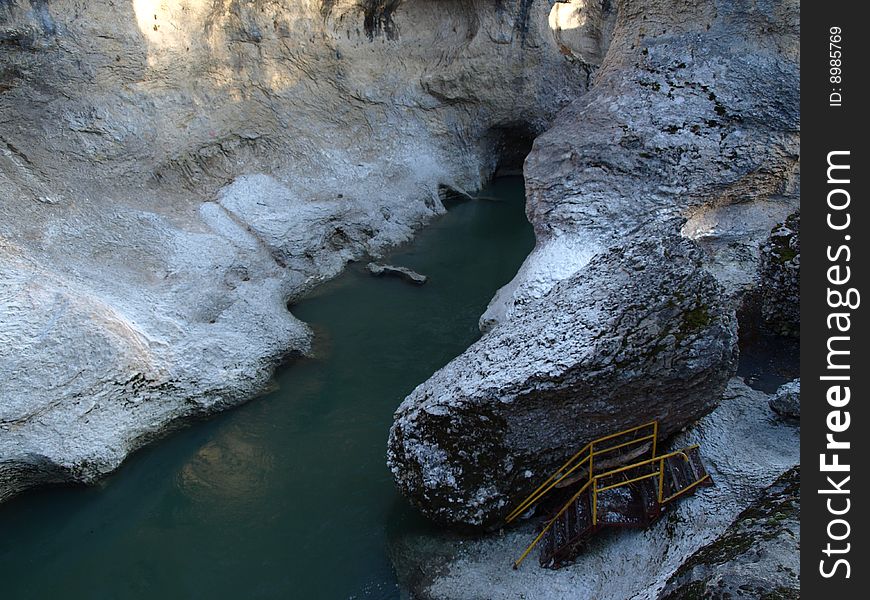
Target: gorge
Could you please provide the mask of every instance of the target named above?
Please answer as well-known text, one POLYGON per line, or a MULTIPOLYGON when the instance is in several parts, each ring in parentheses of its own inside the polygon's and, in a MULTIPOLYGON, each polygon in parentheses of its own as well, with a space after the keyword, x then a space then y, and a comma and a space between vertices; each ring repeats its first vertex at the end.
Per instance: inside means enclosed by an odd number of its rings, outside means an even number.
MULTIPOLYGON (((140 494, 116 482, 135 472, 159 488, 161 465, 180 464, 167 448, 206 448, 193 462, 212 475, 175 469, 179 481, 209 490, 215 474, 254 477, 241 488, 269 487, 246 460, 289 469, 291 439, 317 429, 317 410, 287 384, 339 348, 340 333, 321 330, 316 309, 353 280, 367 290, 389 290, 387 297, 346 298, 341 335, 357 333, 366 308, 418 294, 465 307, 448 347, 403 372, 400 385, 376 397, 379 448, 364 455, 438 528, 420 535, 394 530, 388 545, 401 589, 420 598, 503 597, 543 590, 546 597, 651 598, 686 581, 667 582, 688 558, 728 530, 732 522, 798 461, 796 426, 771 412, 768 395, 735 376, 752 305, 775 332, 793 335, 799 255, 799 3, 792 1, 550 0, 0 0, 0 503, 0 518, 25 546, 32 526, 15 526, 52 509, 51 492, 19 495, 33 487, 74 483, 104 485, 85 495, 140 494), (498 536, 499 524, 510 504, 590 438, 655 417, 667 438, 698 440, 727 456, 711 462, 717 486, 686 503, 673 522, 601 547, 554 577, 527 571, 509 580, 501 562, 531 523, 498 536), (282 362, 283 416, 308 414, 277 453, 259 453, 255 430, 238 430, 239 444, 210 446, 208 436, 278 402, 269 395, 203 424, 198 421, 262 395, 282 362), (470 211, 480 211, 461 280, 482 279, 448 296, 438 283, 450 275, 436 257, 462 251, 449 232, 428 248, 426 238, 470 211), (528 232, 511 220, 477 194, 493 175, 522 172, 528 232), (431 277, 421 288, 361 273, 354 262, 387 259, 431 277), (406 244, 419 232, 427 264, 406 244), (113 477, 128 455, 152 444, 113 477), (190 423, 198 424, 164 441, 156 441, 190 423), (488 585, 485 592, 468 583, 474 576, 488 585), (455 527, 476 537, 452 538, 455 527), (386 403, 396 418, 381 420, 386 403), (580 572, 597 573, 578 585, 580 572)), ((389 576, 385 588, 323 588, 328 596, 396 597, 389 576)), ((395 327, 387 311, 352 351, 376 358, 377 328, 395 327)), ((168 505, 154 527, 139 534, 155 545, 175 513, 168 505)), ((284 508, 276 497, 259 506, 259 518, 280 520, 284 508)), ((30 558, 3 547, 11 571, 24 572, 30 558)), ((254 593, 269 597, 293 584, 287 577, 254 593)), ((353 482, 355 470, 324 461, 323 468, 353 482)), ((421 338, 422 325, 410 319, 396 335, 421 338)), ((112 518, 130 528, 149 519, 136 513, 112 518)), ((289 534, 275 537, 276 557, 293 543, 289 534)), ((92 532, 71 526, 71 548, 92 532)), ((200 543, 230 550, 228 540, 204 537, 200 543)), ((308 480, 288 478, 281 499, 308 480)), ((168 587, 184 575, 166 573, 168 587)))

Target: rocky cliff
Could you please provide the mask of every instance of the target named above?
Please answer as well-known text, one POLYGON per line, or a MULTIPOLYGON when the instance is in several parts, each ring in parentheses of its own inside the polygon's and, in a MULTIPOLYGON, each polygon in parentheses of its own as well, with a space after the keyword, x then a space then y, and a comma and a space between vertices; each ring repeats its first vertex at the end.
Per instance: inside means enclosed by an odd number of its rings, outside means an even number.
POLYGON ((260 391, 280 358, 307 350, 311 333, 285 306, 356 258, 402 240, 442 209, 437 188, 474 189, 502 163, 516 162, 535 139, 525 165, 529 215, 538 243, 518 274, 494 299, 481 321, 484 338, 418 388, 401 406, 390 439, 390 463, 400 487, 429 515, 448 523, 482 524, 495 522, 510 500, 572 450, 618 424, 657 417, 673 433, 713 409, 735 365, 735 305, 755 280, 760 247, 773 227, 796 209, 799 185, 798 12, 797 2, 634 0, 591 2, 412 0, 381 2, 259 0, 206 2, 1 0, 0 22, 0 500, 39 482, 92 480, 115 468, 128 453, 186 419, 235 405, 260 391))
POLYGON ((403 240, 440 210, 438 186, 473 190, 503 161, 516 160, 566 103, 582 95, 606 51, 615 13, 606 4, 562 3, 554 13, 544 1, 411 0, 383 2, 260 0, 92 0, 1 0, 0 5, 0 501, 31 485, 59 481, 91 481, 116 467, 128 453, 185 419, 233 406, 260 392, 280 358, 307 350, 311 332, 285 309, 288 302, 339 271, 347 261, 403 240))
POLYGON ((616 4, 617 16, 609 49, 588 93, 560 112, 552 127, 537 138, 525 164, 528 215, 535 228, 537 245, 512 282, 498 293, 480 323, 489 334, 415 390, 398 409, 390 438, 389 461, 399 486, 425 513, 444 522, 466 525, 494 524, 516 502, 580 448, 599 435, 657 417, 669 434, 712 410, 734 368, 732 319, 742 293, 755 285, 761 245, 774 225, 796 209, 798 201, 799 119, 798 2, 623 1, 616 4), (665 240, 681 237, 678 247, 665 240))
MULTIPOLYGON (((500 165, 515 167, 535 141, 525 164, 529 214, 538 243, 514 280, 497 294, 480 322, 485 337, 415 390, 399 408, 390 437, 389 460, 399 486, 426 514, 446 524, 490 525, 534 482, 591 438, 624 425, 658 418, 669 435, 708 415, 679 441, 702 441, 714 454, 712 468, 718 487, 686 501, 672 519, 585 555, 575 569, 511 580, 506 567, 531 527, 476 541, 431 574, 424 593, 431 597, 515 597, 518 588, 558 597, 655 598, 682 561, 721 533, 756 494, 797 461, 797 431, 787 421, 770 419, 766 397, 733 380, 737 303, 758 282, 760 248, 776 225, 797 209, 799 186, 799 4, 793 0, 569 0, 93 0, 0 0, 0 501, 30 486, 53 482, 90 482, 117 467, 130 452, 188 419, 233 406, 261 392, 279 359, 308 351, 311 332, 287 310, 287 304, 341 270, 346 262, 404 240, 442 209, 438 189, 473 190, 500 165), (619 577, 580 578, 576 574, 615 572, 619 577)), ((683 570, 671 587, 693 584, 683 570)), ((793 280, 791 267, 776 280, 793 280)))

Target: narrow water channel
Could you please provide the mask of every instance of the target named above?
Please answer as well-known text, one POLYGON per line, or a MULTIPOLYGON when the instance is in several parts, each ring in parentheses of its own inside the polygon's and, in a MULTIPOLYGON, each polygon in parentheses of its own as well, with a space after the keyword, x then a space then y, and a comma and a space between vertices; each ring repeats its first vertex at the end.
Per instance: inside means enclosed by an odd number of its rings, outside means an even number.
POLYGON ((522 179, 501 177, 488 186, 477 200, 459 204, 421 233, 412 244, 395 251, 388 259, 431 277, 425 286, 415 287, 394 279, 374 279, 358 264, 292 309, 295 315, 314 326, 319 357, 296 362, 278 373, 276 392, 176 434, 137 454, 99 487, 44 490, 27 494, 0 507, 0 598, 288 598, 292 599, 395 598, 400 594, 387 552, 387 530, 422 526, 416 513, 397 494, 385 462, 385 447, 393 411, 409 391, 478 338, 477 321, 496 289, 511 279, 535 241, 525 215, 522 179))

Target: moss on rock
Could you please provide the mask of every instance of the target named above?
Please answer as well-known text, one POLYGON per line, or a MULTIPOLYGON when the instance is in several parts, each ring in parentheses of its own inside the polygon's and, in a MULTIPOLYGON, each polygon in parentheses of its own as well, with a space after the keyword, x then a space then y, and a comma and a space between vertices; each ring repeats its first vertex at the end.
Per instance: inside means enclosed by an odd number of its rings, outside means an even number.
POLYGON ((669 580, 658 600, 688 600, 714 598, 757 598, 773 600, 799 598, 800 480, 799 466, 786 473, 767 489, 757 501, 741 513, 727 531, 715 541, 700 549, 681 566, 669 580))

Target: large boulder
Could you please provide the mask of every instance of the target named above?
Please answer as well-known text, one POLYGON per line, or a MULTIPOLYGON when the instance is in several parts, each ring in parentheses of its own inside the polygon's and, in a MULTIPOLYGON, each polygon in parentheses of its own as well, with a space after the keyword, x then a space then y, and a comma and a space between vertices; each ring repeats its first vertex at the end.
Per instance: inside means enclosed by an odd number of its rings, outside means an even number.
POLYGON ((412 392, 398 409, 389 442, 389 464, 403 493, 431 518, 444 523, 467 525, 492 525, 570 455, 594 438, 657 418, 663 435, 671 434, 713 409, 736 365, 736 322, 733 312, 723 304, 720 284, 700 267, 700 253, 691 241, 672 236, 617 248, 596 258, 579 274, 554 286, 544 297, 521 307, 509 324, 500 325, 412 392))

